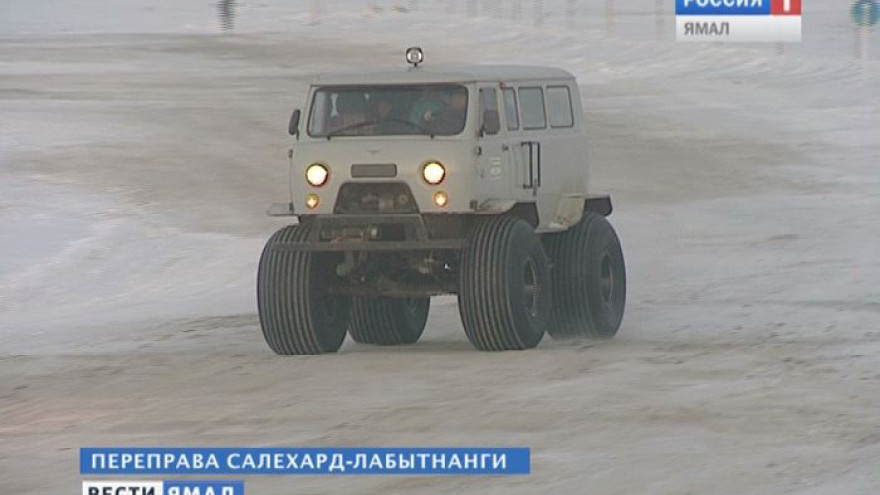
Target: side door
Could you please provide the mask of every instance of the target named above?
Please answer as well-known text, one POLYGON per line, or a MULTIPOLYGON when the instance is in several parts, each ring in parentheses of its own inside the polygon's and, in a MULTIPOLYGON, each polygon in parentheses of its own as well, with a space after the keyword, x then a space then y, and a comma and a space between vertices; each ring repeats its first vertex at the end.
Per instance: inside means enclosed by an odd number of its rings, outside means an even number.
POLYGON ((553 229, 568 226, 579 218, 586 189, 586 169, 587 165, 586 140, 582 128, 582 115, 576 115, 578 91, 576 84, 567 80, 554 80, 546 82, 544 89, 547 117, 547 129, 541 139, 543 175, 543 182, 538 195, 538 208, 541 219, 542 228, 553 229))
MULTIPOLYGON (((547 133, 547 114, 544 99, 544 87, 540 84, 522 83, 516 90, 516 96, 519 104, 520 128, 512 145, 512 151, 516 153, 518 158, 518 176, 517 187, 519 191, 518 197, 523 201, 538 202, 544 183, 544 171, 543 154, 544 138, 547 133)), ((543 216, 538 203, 539 213, 543 216)))
POLYGON ((508 139, 506 153, 506 159, 510 170, 505 197, 521 201, 525 197, 524 186, 528 176, 527 169, 527 158, 520 143, 523 138, 521 128, 521 120, 516 87, 503 84, 501 91, 504 127, 507 131, 508 139))
POLYGON ((507 131, 500 119, 499 104, 500 95, 498 83, 478 84, 478 100, 477 104, 479 156, 477 158, 477 166, 480 183, 480 200, 507 198, 509 194, 509 184, 514 171, 510 163, 507 131))
POLYGON ((517 88, 521 125, 521 131, 516 133, 512 148, 519 148, 521 184, 520 200, 536 203, 540 223, 539 230, 553 229, 560 201, 565 194, 583 191, 583 169, 581 163, 587 158, 579 153, 583 144, 576 127, 570 87, 568 81, 548 82, 522 82, 517 88))

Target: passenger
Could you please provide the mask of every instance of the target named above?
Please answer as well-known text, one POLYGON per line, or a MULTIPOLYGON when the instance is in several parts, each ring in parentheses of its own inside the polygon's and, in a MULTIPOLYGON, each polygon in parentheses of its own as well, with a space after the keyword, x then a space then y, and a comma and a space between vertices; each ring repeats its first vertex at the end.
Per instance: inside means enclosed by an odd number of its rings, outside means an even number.
POLYGON ((449 97, 447 105, 432 115, 433 129, 439 134, 454 134, 460 132, 464 126, 467 110, 467 102, 468 100, 466 91, 454 91, 449 97))
POLYGON ((412 122, 421 126, 432 122, 436 113, 447 106, 447 90, 441 89, 425 89, 422 95, 412 106, 409 119, 412 122))

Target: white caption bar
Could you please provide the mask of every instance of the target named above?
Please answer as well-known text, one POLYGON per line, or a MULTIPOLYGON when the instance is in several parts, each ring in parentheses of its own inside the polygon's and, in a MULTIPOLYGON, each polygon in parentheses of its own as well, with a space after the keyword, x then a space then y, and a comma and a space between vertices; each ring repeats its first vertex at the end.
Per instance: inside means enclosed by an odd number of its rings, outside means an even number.
POLYGON ((676 41, 688 42, 801 42, 801 16, 768 15, 713 16, 677 15, 676 20, 676 41))

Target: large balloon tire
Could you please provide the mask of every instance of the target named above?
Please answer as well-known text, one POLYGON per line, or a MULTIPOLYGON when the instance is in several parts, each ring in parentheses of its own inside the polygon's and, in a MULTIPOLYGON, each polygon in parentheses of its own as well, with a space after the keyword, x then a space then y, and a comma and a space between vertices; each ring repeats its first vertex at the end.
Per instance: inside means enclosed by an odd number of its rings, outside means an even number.
POLYGON ((430 307, 430 297, 412 298, 365 297, 355 297, 353 301, 351 321, 349 333, 353 340, 359 343, 391 346, 417 343, 424 330, 430 307))
POLYGON ((552 275, 554 302, 547 331, 555 339, 583 337, 602 338, 611 338, 616 335, 623 319, 626 296, 626 272, 623 254, 618 236, 605 217, 588 211, 580 222, 563 233, 544 235, 544 243, 553 266, 552 275))
POLYGON ((549 269, 547 259, 539 239, 530 225, 524 221, 513 217, 501 217, 489 220, 475 227, 465 241, 461 258, 458 299, 461 319, 468 339, 476 348, 486 351, 519 350, 535 347, 542 339, 551 307, 549 269))
POLYGON ((308 228, 301 226, 287 226, 276 232, 265 245, 259 264, 257 279, 257 302, 260 322, 264 338, 269 346, 278 355, 301 355, 331 353, 338 350, 345 338, 350 316, 351 297, 329 293, 327 286, 339 257, 337 253, 321 253, 284 249, 308 238, 308 228))

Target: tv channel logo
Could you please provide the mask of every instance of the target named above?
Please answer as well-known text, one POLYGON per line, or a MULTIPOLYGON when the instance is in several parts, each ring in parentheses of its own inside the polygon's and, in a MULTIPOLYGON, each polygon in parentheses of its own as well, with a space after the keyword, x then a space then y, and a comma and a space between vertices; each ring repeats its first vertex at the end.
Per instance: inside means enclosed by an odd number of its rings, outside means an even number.
POLYGON ((244 481, 217 480, 209 481, 177 480, 153 481, 82 481, 82 495, 245 495, 244 481))
POLYGON ((802 4, 801 0, 676 0, 676 41, 719 42, 801 42, 802 4))

